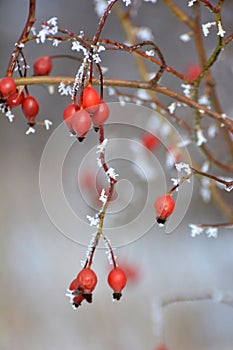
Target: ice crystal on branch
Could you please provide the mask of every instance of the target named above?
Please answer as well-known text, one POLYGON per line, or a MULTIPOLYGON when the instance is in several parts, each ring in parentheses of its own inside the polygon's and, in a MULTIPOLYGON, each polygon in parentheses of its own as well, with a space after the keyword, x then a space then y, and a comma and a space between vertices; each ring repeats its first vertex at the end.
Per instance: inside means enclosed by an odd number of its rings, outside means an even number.
POLYGON ((202 24, 202 30, 205 37, 207 37, 209 35, 210 29, 211 27, 216 25, 216 23, 214 22, 207 22, 209 23, 202 24))
POLYGON ((62 82, 61 82, 58 87, 58 91, 62 97, 62 95, 69 96, 67 95, 71 95, 72 97, 73 91, 70 85, 66 85, 62 82))
POLYGON ((217 35, 221 37, 225 37, 224 36, 226 32, 222 27, 222 25, 220 21, 218 23, 218 30, 217 35))
POLYGON ((191 39, 190 35, 188 34, 190 33, 183 33, 185 34, 181 34, 179 38, 180 38, 181 41, 185 42, 189 42, 191 39))
POLYGON ((188 1, 188 7, 192 7, 193 5, 197 0, 192 0, 188 1))
POLYGON ((119 175, 117 174, 114 168, 110 167, 107 172, 106 174, 110 177, 114 179, 115 181, 119 175))
POLYGON ((44 43, 46 39, 47 35, 53 35, 57 34, 58 30, 57 21, 57 17, 52 17, 52 18, 42 24, 42 28, 37 35, 37 43, 44 43))
POLYGON ((189 164, 182 162, 178 163, 176 163, 175 166, 178 172, 180 172, 182 170, 187 173, 187 175, 191 174, 192 172, 190 167, 189 164))
POLYGON ((102 189, 99 199, 103 204, 105 204, 107 200, 108 197, 107 196, 105 192, 105 189, 102 189))
POLYGON ((97 214, 96 213, 94 217, 93 217, 89 215, 86 215, 86 217, 89 221, 89 224, 90 226, 94 226, 98 227, 99 223, 99 218, 97 214))

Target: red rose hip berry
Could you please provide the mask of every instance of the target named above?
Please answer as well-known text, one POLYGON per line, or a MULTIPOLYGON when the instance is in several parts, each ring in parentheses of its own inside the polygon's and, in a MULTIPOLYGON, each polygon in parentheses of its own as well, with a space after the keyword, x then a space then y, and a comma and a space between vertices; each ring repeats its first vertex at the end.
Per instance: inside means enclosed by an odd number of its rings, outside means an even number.
POLYGON ((72 123, 75 112, 77 112, 79 110, 79 106, 73 103, 71 104, 70 104, 64 109, 63 116, 64 121, 69 129, 72 131, 73 131, 72 123))
POLYGON ((34 97, 29 95, 25 98, 24 99, 22 103, 22 110, 24 114, 27 119, 30 126, 33 126, 35 123, 35 118, 39 112, 39 105, 37 101, 34 97))
POLYGON ((50 56, 44 56, 40 57, 34 62, 33 67, 34 75, 36 76, 40 76, 47 75, 51 72, 52 68, 52 60, 50 56))
POLYGON ((92 118, 92 121, 94 125, 94 128, 98 130, 98 127, 103 124, 108 119, 110 111, 108 106, 105 102, 101 102, 98 109, 94 114, 92 118))
POLYGON ((16 93, 7 99, 7 104, 10 108, 14 108, 18 106, 22 103, 24 99, 24 95, 23 91, 19 92, 20 91, 16 90, 16 93))
POLYGON ((12 96, 16 93, 16 84, 14 80, 10 77, 4 77, 0 82, 0 93, 2 98, 6 99, 12 96))
POLYGON ((173 198, 169 195, 163 195, 165 196, 161 196, 155 201, 154 205, 157 217, 157 222, 162 225, 164 225, 167 219, 172 213, 174 210, 175 206, 175 202, 173 198))
POLYGON ((108 275, 108 282, 109 286, 113 289, 113 299, 119 300, 121 298, 122 294, 123 293, 121 293, 126 284, 127 280, 127 278, 124 272, 121 268, 117 267, 113 269, 112 269, 108 275))
POLYGON ((72 122, 72 128, 76 134, 79 141, 82 142, 84 139, 86 134, 89 130, 91 126, 92 123, 91 118, 89 114, 86 110, 82 109, 81 109, 74 113, 74 114, 72 122))
POLYGON ((82 101, 82 108, 85 109, 90 113, 92 114, 96 112, 98 109, 101 102, 99 95, 95 89, 90 85, 83 89, 82 96, 79 97, 79 102, 80 106, 82 101))

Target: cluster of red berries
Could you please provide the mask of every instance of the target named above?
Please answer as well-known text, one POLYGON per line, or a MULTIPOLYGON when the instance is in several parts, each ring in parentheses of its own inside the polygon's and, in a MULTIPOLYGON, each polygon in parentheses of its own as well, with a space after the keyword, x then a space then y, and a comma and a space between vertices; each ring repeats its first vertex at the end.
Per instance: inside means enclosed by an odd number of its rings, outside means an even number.
POLYGON ((169 195, 171 194, 166 194, 168 195, 161 196, 155 201, 154 205, 157 216, 157 220, 158 224, 163 225, 164 225, 167 219, 173 212, 175 207, 175 203, 174 199, 169 195))
MULTIPOLYGON (((71 283, 67 291, 67 296, 69 296, 72 304, 75 309, 79 307, 84 299, 89 303, 93 302, 92 301, 92 293, 97 283, 97 277, 95 273, 91 268, 85 267, 80 271, 75 279, 71 283)), ((114 267, 108 275, 108 282, 109 286, 113 289, 113 299, 119 300, 122 295, 122 291, 126 284, 127 279, 125 274, 123 270, 118 267, 114 267)))
MULTIPOLYGON (((26 91, 27 95, 25 98, 24 92, 18 89, 15 82, 13 78, 8 76, 4 78, 0 81, 0 92, 1 100, 7 104, 5 105, 11 109, 21 105, 23 113, 28 121, 29 126, 33 126, 35 123, 35 119, 39 112, 39 104, 37 100, 26 91)), ((42 56, 37 59, 34 63, 33 67, 34 75, 48 75, 52 68, 52 59, 48 56, 42 56)))
POLYGON ((80 142, 84 140, 85 136, 90 129, 92 124, 95 130, 98 131, 99 127, 108 119, 109 115, 109 108, 107 104, 101 100, 96 90, 90 84, 86 87, 85 87, 79 97, 78 101, 79 105, 73 103, 68 105, 65 109, 63 113, 63 118, 67 126, 72 133, 75 134, 80 142))

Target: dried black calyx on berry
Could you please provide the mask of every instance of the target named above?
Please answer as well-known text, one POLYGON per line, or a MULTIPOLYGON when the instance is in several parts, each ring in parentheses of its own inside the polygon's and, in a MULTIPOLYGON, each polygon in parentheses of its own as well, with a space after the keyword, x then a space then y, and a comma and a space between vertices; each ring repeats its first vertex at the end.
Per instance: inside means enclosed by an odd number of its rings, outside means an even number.
POLYGON ((116 300, 120 300, 120 299, 122 295, 122 293, 120 292, 114 292, 113 295, 113 299, 116 300))

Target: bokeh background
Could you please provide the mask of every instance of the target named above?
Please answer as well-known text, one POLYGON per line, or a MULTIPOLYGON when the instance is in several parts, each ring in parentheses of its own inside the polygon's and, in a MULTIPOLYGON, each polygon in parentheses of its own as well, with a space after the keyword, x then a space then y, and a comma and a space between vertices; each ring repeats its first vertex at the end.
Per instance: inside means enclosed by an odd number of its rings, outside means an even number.
MULTIPOLYGON (((85 232, 77 225, 77 236, 71 239, 57 228, 55 222, 51 221, 42 201, 39 184, 39 173, 41 158, 46 144, 62 120, 63 109, 69 102, 69 98, 48 94, 47 86, 33 87, 29 89, 40 101, 40 118, 53 120, 53 130, 47 131, 40 127, 34 135, 25 136, 27 126, 19 108, 15 113, 15 119, 12 124, 2 115, 1 120, 0 136, 1 176, 1 204, 0 321, 0 349, 34 350, 63 349, 113 350, 118 349, 153 350, 160 340, 157 320, 160 316, 157 306, 162 299, 177 296, 199 295, 209 290, 215 295, 232 292, 233 251, 232 230, 220 230, 219 239, 208 239, 205 235, 194 239, 190 237, 189 223, 225 221, 223 216, 212 203, 204 204, 199 197, 199 183, 195 180, 191 203, 184 218, 177 228, 169 235, 156 225, 132 242, 116 249, 116 254, 120 262, 132 270, 121 302, 112 303, 111 292, 106 282, 109 265, 105 250, 98 250, 93 265, 99 280, 91 306, 86 303, 74 312, 65 294, 66 289, 81 267, 79 262, 85 258, 86 247, 78 243, 88 242, 94 229, 88 227, 85 232)), ((163 334, 165 342, 170 350, 231 350, 233 346, 233 308, 217 303, 215 296, 213 301, 174 304, 162 310, 164 326, 163 334)), ((116 203, 126 208, 117 214, 112 213, 107 219, 108 228, 119 226, 140 211, 141 204, 148 194, 152 207, 166 176, 170 187, 170 171, 165 168, 164 153, 161 149, 154 158, 143 151, 137 143, 139 158, 112 161, 122 180, 116 203), (160 165, 164 171, 155 174, 155 178, 151 180, 150 163, 160 165), (152 182, 153 193, 148 193, 148 184, 152 182), (139 157, 144 157, 145 170, 139 157)), ((138 13, 133 20, 135 25, 151 28, 155 40, 167 58, 167 63, 182 71, 197 58, 192 43, 182 43, 178 36, 188 31, 166 9, 161 0, 157 4, 145 3, 140 4, 138 13)), ((96 174, 96 167, 86 161, 84 169, 79 166, 90 150, 95 153, 96 134, 92 133, 83 144, 73 144, 63 166, 63 184, 66 198, 78 217, 85 218, 86 214, 93 215, 98 205, 81 181, 87 174, 87 169, 96 174), (84 197, 80 194, 80 182, 83 193, 84 197)), ((36 29, 40 27, 41 22, 55 16, 59 18, 59 25, 76 33, 83 29, 87 36, 93 36, 99 20, 94 10, 93 1, 56 0, 51 2, 38 0, 36 29)), ((4 76, 11 51, 21 32, 27 16, 28 0, 1 0, 0 5, 0 53, 0 75, 4 76)), ((223 52, 213 71, 218 83, 218 90, 225 113, 232 115, 231 93, 233 73, 232 64, 232 49, 229 45, 223 52)), ((138 79, 138 73, 131 57, 120 52, 114 55, 107 53, 103 57, 103 65, 109 67, 107 77, 138 79)), ((133 149, 144 131, 130 124, 128 127, 110 125, 105 128, 108 139, 126 138, 133 149)), ((39 56, 45 54, 71 53, 69 44, 55 48, 47 44, 30 44, 24 52, 30 65, 39 56)), ((113 12, 106 25, 103 36, 124 42, 125 36, 116 17, 113 12)), ((79 63, 65 59, 54 62, 53 74, 75 76, 79 63)), ((231 33, 233 8, 231 0, 225 4, 223 27, 231 33)), ((206 41, 207 53, 212 52, 214 36, 206 41)), ((165 76, 162 83, 175 87, 176 82, 165 76)), ((129 230, 126 225, 125 239, 138 236, 129 230)), ((60 217, 64 215, 63 208, 54 202, 60 217)), ((212 17, 204 10, 203 23, 212 17)), ((107 102, 116 102, 115 97, 106 95, 107 102)), ((142 220, 151 220, 151 213, 146 213, 142 220)), ((178 2, 188 12, 186 1, 178 2)), ((195 152, 195 156, 202 162, 201 156, 195 152)), ((114 235, 110 238, 114 244, 114 235)))

